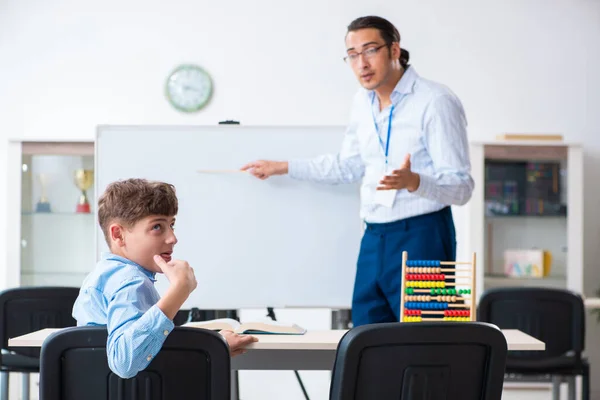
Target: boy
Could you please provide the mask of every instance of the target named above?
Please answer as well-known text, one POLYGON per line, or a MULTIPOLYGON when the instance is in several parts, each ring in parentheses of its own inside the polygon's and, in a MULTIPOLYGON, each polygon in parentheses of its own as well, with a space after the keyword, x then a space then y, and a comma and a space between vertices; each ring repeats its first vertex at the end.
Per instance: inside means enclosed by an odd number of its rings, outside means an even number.
MULTIPOLYGON (((172 320, 184 302, 197 285, 193 270, 186 261, 172 259, 173 247, 178 242, 174 232, 175 216, 178 211, 178 202, 173 185, 139 179, 130 179, 111 183, 98 201, 98 219, 111 253, 103 253, 97 266, 84 280, 73 310, 73 316, 79 325, 107 326, 108 333, 107 348, 108 363, 111 370, 122 378, 131 378, 148 365, 160 350, 165 340, 174 327, 172 320), (170 284, 164 296, 160 297, 154 286, 156 273, 164 273, 170 284)), ((229 345, 232 356, 243 353, 243 347, 258 340, 251 336, 237 335, 230 331, 221 331, 229 345)))

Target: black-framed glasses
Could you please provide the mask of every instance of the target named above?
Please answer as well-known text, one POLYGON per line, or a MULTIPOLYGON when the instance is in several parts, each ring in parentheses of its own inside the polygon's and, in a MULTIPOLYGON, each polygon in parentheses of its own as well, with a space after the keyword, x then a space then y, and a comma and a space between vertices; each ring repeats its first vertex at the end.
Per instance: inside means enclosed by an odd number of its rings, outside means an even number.
POLYGON ((371 47, 366 49, 361 52, 357 52, 349 54, 343 58, 344 61, 351 64, 355 63, 359 58, 362 53, 366 59, 370 59, 374 57, 380 49, 387 46, 387 44, 385 44, 375 47, 371 47))

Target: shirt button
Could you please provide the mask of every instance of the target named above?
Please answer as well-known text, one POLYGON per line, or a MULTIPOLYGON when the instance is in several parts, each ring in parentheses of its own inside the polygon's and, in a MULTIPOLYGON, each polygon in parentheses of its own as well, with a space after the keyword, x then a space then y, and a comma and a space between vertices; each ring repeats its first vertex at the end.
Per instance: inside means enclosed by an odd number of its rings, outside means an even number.
POLYGON ((147 356, 147 361, 150 361, 152 358, 152 356, 150 355, 147 356))
POLYGON ((170 333, 169 332, 168 330, 164 330, 163 334, 166 336, 170 333))

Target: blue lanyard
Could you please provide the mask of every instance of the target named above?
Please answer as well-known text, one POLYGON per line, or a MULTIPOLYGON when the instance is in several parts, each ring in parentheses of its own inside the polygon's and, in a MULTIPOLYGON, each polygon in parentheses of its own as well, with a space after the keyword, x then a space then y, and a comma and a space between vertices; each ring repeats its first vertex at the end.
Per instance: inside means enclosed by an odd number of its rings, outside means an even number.
MULTIPOLYGON (((373 112, 373 107, 371 107, 372 115, 375 128, 379 141, 381 147, 384 152, 386 169, 387 169, 388 161, 389 147, 391 130, 394 107, 393 102, 390 109, 389 117, 387 134, 387 138, 384 150, 384 145, 377 125, 376 118, 373 112)), ((373 106, 374 101, 376 94, 372 98, 371 106, 373 106)))

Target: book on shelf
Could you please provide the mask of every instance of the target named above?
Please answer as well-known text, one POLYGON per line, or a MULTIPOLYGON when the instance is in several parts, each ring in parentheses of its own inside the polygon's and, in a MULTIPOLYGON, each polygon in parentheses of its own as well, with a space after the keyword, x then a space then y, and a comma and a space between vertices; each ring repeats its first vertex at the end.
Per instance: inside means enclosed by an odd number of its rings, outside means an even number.
POLYGON ((507 277, 522 278, 532 278, 530 277, 541 278, 549 276, 551 267, 552 259, 551 252, 539 249, 508 249, 504 251, 504 272, 507 277))
POLYGON ((268 320, 264 322, 249 322, 241 323, 234 319, 228 318, 222 318, 206 321, 199 321, 189 322, 182 325, 184 327, 189 327, 205 329, 218 331, 223 330, 230 330, 239 334, 277 334, 302 335, 306 333, 306 329, 294 324, 268 320))

